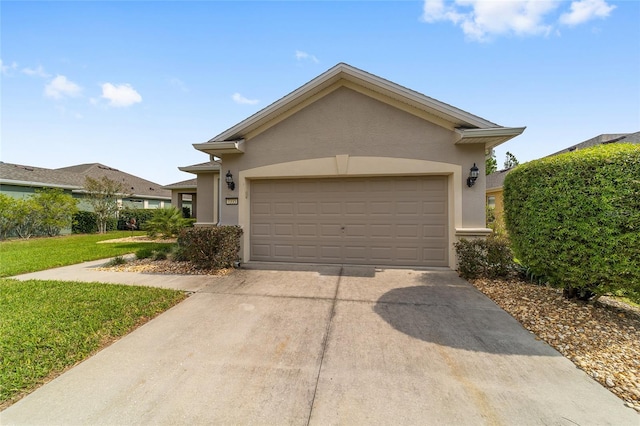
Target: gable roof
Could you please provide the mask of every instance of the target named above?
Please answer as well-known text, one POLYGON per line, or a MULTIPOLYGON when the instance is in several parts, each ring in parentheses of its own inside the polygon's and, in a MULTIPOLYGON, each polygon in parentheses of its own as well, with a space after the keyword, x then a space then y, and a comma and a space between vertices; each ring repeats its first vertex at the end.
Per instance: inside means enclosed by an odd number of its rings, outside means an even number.
POLYGON ((62 188, 81 192, 87 176, 96 179, 105 176, 110 179, 124 184, 126 188, 132 192, 134 197, 147 198, 170 199, 171 193, 158 184, 98 163, 92 163, 53 169, 42 168, 8 163, 0 162, 0 183, 21 186, 62 188))
POLYGON ((440 101, 344 63, 340 63, 327 71, 280 99, 220 134, 212 138, 206 143, 194 144, 194 148, 213 155, 229 153, 242 153, 244 141, 256 135, 315 101, 341 87, 350 88, 388 103, 396 101, 394 105, 408 112, 422 117, 449 129, 458 131, 459 139, 456 143, 484 143, 489 148, 497 145, 522 133, 525 128, 506 128, 440 101), (482 129, 482 134, 468 131, 482 129))

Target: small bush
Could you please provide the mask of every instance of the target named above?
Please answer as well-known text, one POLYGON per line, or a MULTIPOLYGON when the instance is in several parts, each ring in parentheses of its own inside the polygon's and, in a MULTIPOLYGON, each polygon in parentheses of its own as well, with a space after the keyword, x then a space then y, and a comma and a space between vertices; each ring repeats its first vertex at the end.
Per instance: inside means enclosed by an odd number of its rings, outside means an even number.
POLYGON ((224 268, 233 267, 235 262, 239 262, 240 241, 243 231, 239 226, 219 226, 208 228, 191 228, 182 230, 178 238, 178 250, 176 254, 176 261, 178 258, 193 262, 194 266, 201 269, 216 268, 224 268))
POLYGON ((513 256, 507 239, 502 236, 493 235, 485 239, 474 239, 472 240, 462 239, 455 244, 456 251, 458 259, 458 271, 461 276, 467 279, 482 278, 505 278, 513 275, 516 271, 516 266, 513 260, 513 256))
POLYGON ((135 255, 137 259, 145 259, 153 257, 154 251, 152 248, 148 247, 144 247, 136 251, 135 255))
POLYGON ((109 261, 105 264, 107 267, 111 267, 126 264, 127 262, 127 260, 122 256, 117 256, 109 261))
POLYGON ((153 260, 166 260, 169 254, 173 249, 174 245, 164 244, 155 244, 151 247, 144 247, 136 251, 135 255, 137 259, 145 259, 150 258, 153 260))

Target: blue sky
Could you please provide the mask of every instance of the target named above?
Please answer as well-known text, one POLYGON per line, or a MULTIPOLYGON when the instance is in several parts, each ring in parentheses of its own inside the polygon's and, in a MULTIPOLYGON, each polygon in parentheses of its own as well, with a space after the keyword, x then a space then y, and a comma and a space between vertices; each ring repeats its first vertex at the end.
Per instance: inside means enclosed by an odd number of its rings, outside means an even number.
POLYGON ((496 149, 499 167, 508 149, 523 163, 603 133, 636 132, 640 127, 640 1, 581 0, 569 1, 512 0, 428 0, 424 1, 228 2, 201 1, 23 2, 0 2, 1 115, 0 161, 52 168, 99 162, 165 185, 194 177, 176 168, 205 161, 208 157, 192 148, 191 144, 204 142, 292 91, 341 61, 505 126, 528 126, 524 134, 496 149))

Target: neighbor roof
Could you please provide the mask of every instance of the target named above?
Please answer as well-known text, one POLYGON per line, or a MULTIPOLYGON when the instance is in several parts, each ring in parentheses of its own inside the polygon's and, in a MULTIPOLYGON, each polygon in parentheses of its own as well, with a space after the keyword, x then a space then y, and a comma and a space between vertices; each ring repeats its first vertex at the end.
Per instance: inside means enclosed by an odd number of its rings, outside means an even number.
POLYGON ((353 89, 363 88, 397 101, 409 107, 430 115, 436 121, 449 123, 452 129, 460 129, 460 143, 484 143, 492 134, 492 130, 499 130, 498 141, 488 147, 494 146, 522 133, 525 128, 506 128, 440 101, 344 63, 340 63, 309 82, 205 143, 193 145, 196 149, 213 154, 234 152, 239 153, 243 152, 242 144, 248 135, 280 116, 288 114, 293 110, 303 107, 308 100, 316 95, 323 96, 342 86, 346 86, 353 89), (484 129, 483 134, 463 133, 470 129, 484 129), (481 142, 478 138, 485 138, 481 142))
POLYGON ((135 197, 147 198, 170 199, 171 195, 169 190, 164 189, 161 185, 98 163, 84 164, 56 169, 43 168, 0 162, 0 183, 20 186, 41 187, 50 187, 68 189, 80 191, 84 187, 84 183, 87 176, 96 179, 104 177, 123 183, 127 189, 131 191, 135 197))
MULTIPOLYGON (((640 132, 633 133, 602 134, 562 150, 549 155, 544 158, 562 154, 603 144, 620 143, 627 143, 640 144, 640 132)), ((503 187, 505 176, 514 168, 510 168, 495 172, 486 176, 486 190, 496 189, 503 187)))
POLYGON ((640 144, 640 132, 636 132, 634 133, 603 134, 602 134, 572 146, 556 152, 547 156, 549 157, 586 148, 602 144, 619 143, 629 143, 640 144))

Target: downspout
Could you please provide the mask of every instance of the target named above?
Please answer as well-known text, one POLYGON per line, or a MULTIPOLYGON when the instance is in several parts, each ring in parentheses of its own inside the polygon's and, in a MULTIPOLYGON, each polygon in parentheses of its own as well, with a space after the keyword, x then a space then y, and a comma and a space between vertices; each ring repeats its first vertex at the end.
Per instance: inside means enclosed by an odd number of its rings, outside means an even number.
POLYGON ((215 162, 219 164, 220 164, 220 169, 218 179, 218 194, 217 198, 218 210, 216 226, 220 226, 221 218, 221 212, 222 204, 221 200, 222 190, 222 182, 221 178, 222 168, 222 163, 221 159, 212 155, 210 155, 210 159, 215 162))

